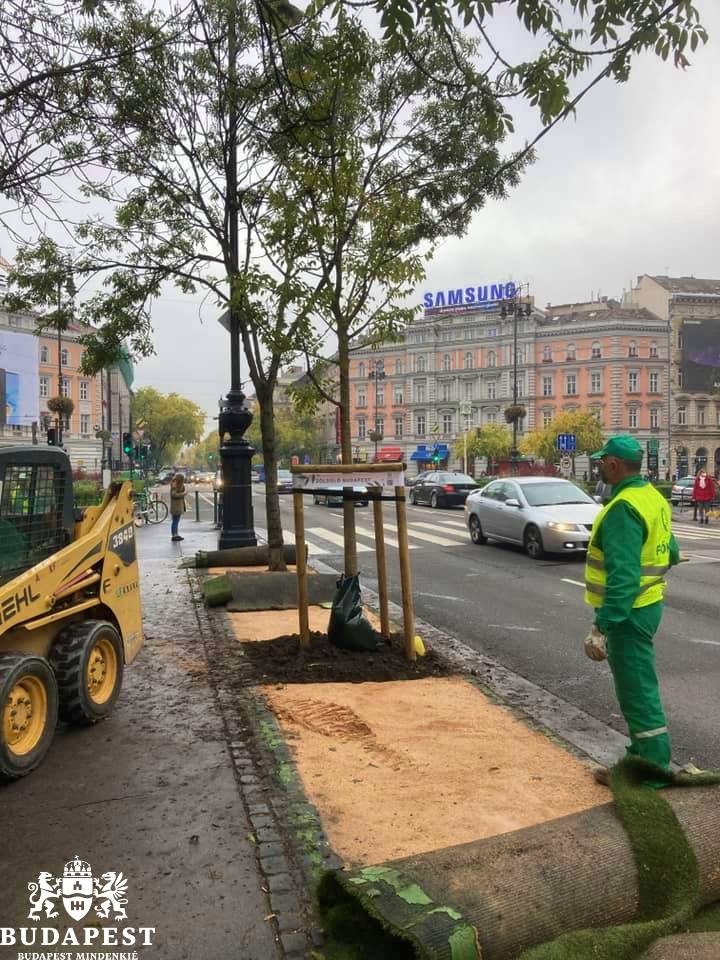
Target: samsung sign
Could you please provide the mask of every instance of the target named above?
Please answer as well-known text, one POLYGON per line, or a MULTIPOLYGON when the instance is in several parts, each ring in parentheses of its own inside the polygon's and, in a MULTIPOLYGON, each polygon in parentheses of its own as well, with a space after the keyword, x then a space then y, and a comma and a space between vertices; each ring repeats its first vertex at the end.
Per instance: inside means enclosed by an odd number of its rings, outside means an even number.
POLYGON ((466 309, 477 308, 482 308, 502 300, 512 299, 516 296, 517 290, 515 283, 511 281, 506 283, 466 287, 425 293, 423 297, 423 305, 425 310, 444 309, 453 307, 466 309))

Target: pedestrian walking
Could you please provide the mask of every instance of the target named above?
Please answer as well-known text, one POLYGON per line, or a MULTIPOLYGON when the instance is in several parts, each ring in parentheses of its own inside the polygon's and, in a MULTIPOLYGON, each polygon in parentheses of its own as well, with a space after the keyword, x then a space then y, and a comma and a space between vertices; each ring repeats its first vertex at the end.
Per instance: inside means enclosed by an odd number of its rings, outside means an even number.
POLYGON ((179 533, 179 523, 182 515, 186 510, 185 494, 186 492, 184 476, 180 473, 176 473, 173 478, 170 491, 171 497, 171 538, 172 542, 181 541, 184 539, 179 533))
POLYGON ((694 480, 692 498, 697 510, 695 517, 700 523, 709 524, 708 511, 716 495, 716 490, 713 478, 709 476, 704 468, 700 468, 694 480))
MULTIPOLYGON (((599 459, 602 479, 613 487, 611 499, 595 520, 588 548, 585 573, 585 601, 595 609, 594 623, 585 642, 585 651, 592 660, 608 659, 619 705, 628 727, 631 743, 627 751, 669 770, 671 746, 656 673, 653 641, 662 617, 666 574, 670 566, 680 562, 679 548, 671 531, 671 515, 667 500, 640 475, 643 451, 636 439, 628 435, 615 435, 593 457, 599 459)), ((598 782, 609 783, 607 768, 601 768, 594 773, 598 782)), ((648 784, 657 787, 664 785, 659 779, 648 784)))

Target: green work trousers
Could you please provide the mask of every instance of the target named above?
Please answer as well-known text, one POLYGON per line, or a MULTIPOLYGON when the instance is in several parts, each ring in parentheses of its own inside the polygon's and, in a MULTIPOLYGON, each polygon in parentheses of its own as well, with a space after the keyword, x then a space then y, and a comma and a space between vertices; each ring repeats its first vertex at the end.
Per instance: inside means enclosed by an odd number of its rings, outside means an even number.
POLYGON ((627 723, 631 742, 627 752, 642 757, 668 769, 671 758, 671 746, 656 673, 653 639, 662 618, 663 603, 659 602, 645 607, 635 608, 624 623, 609 630, 607 636, 608 659, 620 708, 627 723))

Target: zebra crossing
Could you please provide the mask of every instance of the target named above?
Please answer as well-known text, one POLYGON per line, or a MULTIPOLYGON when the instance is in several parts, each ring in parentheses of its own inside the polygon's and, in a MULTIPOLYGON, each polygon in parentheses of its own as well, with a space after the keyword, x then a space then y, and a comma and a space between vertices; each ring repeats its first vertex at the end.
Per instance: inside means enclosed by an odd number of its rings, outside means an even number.
MULTIPOLYGON (((455 547, 470 544, 469 536, 464 522, 461 518, 451 520, 447 519, 433 523, 418 521, 408 521, 409 550, 414 550, 429 546, 442 547, 455 547)), ((319 525, 313 525, 305 528, 305 537, 310 558, 341 554, 344 542, 341 530, 319 525)), ((357 553, 374 552, 375 535, 371 526, 363 524, 357 516, 356 523, 357 553)), ((398 549, 397 526, 386 520, 384 524, 385 542, 387 547, 398 549)), ((286 543, 294 543, 294 530, 283 528, 283 538, 286 543)), ((266 530, 256 526, 258 537, 264 540, 266 536, 266 530)))
POLYGON ((672 525, 672 529, 677 539, 694 540, 720 540, 720 526, 711 520, 711 524, 702 526, 698 523, 673 521, 672 525))

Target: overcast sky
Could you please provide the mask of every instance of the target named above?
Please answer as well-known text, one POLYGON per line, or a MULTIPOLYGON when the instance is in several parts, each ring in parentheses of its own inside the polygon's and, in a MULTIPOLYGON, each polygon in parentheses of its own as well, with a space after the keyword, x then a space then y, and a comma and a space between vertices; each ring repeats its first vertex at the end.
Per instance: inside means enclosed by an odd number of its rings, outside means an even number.
MULTIPOLYGON (((539 143, 537 160, 507 202, 490 203, 474 220, 466 237, 445 242, 428 267, 427 281, 418 291, 418 302, 423 291, 512 279, 528 283, 538 305, 589 299, 592 293, 620 297, 640 273, 720 277, 720 96, 720 10, 715 0, 698 0, 697 5, 710 34, 709 44, 690 56, 691 66, 684 72, 649 55, 635 64, 629 83, 619 86, 607 80, 594 89, 580 105, 576 119, 564 122, 539 143)), ((157 355, 137 365, 136 386, 153 385, 165 392, 174 390, 196 401, 211 419, 217 412, 217 399, 229 386, 228 336, 216 322, 216 309, 172 292, 154 307, 157 355)), ((538 127, 529 117, 520 134, 530 139, 538 127)))

